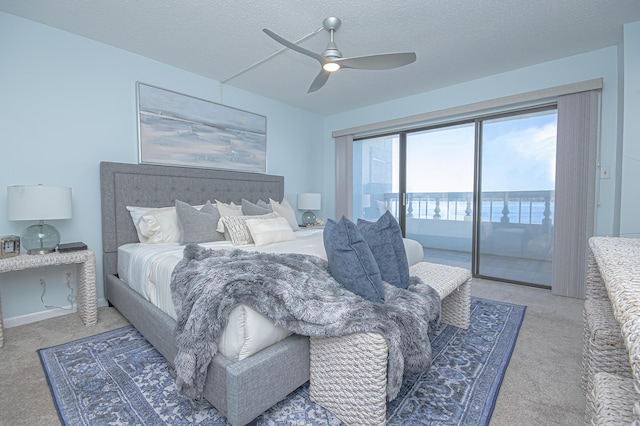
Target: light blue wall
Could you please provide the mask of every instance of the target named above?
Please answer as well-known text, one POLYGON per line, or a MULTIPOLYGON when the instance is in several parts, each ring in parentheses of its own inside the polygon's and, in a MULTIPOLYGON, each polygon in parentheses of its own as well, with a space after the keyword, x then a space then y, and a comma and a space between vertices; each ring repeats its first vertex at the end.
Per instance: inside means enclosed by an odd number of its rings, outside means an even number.
MULTIPOLYGON (((335 131, 469 104, 592 79, 603 78, 601 135, 600 140, 600 161, 611 168, 611 179, 598 181, 598 198, 599 206, 596 213, 596 233, 602 235, 613 233, 615 219, 618 214, 615 202, 615 190, 618 173, 616 169, 616 157, 619 150, 618 141, 618 121, 621 117, 618 110, 618 49, 614 47, 602 49, 476 80, 420 94, 327 117, 324 124, 326 173, 324 193, 334 192, 335 180, 334 142, 330 134, 335 131)), ((335 210, 335 206, 327 203, 324 207, 330 217, 335 210)), ((636 67, 636 74, 640 71, 636 67)))
MULTIPOLYGON (((295 208, 297 192, 321 191, 322 163, 313 160, 322 144, 322 117, 232 87, 224 87, 222 101, 218 82, 121 50, 43 25, 0 12, 0 165, 0 235, 18 234, 31 223, 7 221, 6 186, 38 183, 71 187, 73 194, 73 219, 51 223, 60 230, 62 242, 84 240, 96 253, 98 268, 98 297, 103 298, 102 277, 101 222, 99 184, 99 161, 138 163, 135 82, 140 81, 267 116, 267 172, 285 176, 285 196, 295 208)), ((0 291, 5 324, 27 322, 47 314, 40 301, 40 275, 48 282, 46 298, 47 304, 67 306, 67 292, 63 277, 68 267, 51 267, 46 270, 13 272, 0 275, 0 291)))
POLYGON ((623 95, 624 114, 623 129, 622 169, 620 236, 640 238, 640 220, 638 220, 640 209, 640 190, 638 186, 640 179, 640 21, 624 26, 623 71, 624 76, 623 95))

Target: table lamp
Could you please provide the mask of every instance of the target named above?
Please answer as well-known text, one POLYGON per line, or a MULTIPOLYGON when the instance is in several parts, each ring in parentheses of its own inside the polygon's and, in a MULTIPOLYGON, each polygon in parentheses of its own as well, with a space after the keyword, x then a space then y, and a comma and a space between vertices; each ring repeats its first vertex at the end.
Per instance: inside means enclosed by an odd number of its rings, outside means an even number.
POLYGON ((54 252, 60 241, 60 235, 57 229, 43 221, 47 220, 71 219, 72 215, 71 188, 39 185, 21 185, 17 186, 8 186, 7 194, 8 220, 36 220, 40 222, 28 227, 22 232, 20 241, 22 248, 26 249, 28 254, 42 254, 54 252))
POLYGON ((297 208, 300 210, 306 210, 302 216, 302 225, 309 226, 315 224, 316 220, 316 217, 312 210, 320 210, 321 206, 321 194, 317 193, 299 193, 297 201, 297 208))

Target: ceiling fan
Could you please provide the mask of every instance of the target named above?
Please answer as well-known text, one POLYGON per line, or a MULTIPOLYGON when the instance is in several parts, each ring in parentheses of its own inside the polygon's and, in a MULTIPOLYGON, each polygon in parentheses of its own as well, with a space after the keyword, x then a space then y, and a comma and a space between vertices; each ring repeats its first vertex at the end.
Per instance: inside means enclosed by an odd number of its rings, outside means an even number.
POLYGON ((285 39, 268 29, 263 29, 264 32, 278 42, 291 49, 315 59, 319 62, 322 68, 309 88, 307 93, 314 92, 324 86, 332 72, 338 71, 341 68, 347 68, 369 70, 384 70, 396 68, 410 64, 416 60, 416 54, 412 52, 393 53, 372 55, 347 58, 343 58, 334 41, 334 34, 341 25, 341 20, 336 17, 329 17, 323 20, 323 26, 330 34, 330 40, 325 50, 319 54, 301 47, 285 39))

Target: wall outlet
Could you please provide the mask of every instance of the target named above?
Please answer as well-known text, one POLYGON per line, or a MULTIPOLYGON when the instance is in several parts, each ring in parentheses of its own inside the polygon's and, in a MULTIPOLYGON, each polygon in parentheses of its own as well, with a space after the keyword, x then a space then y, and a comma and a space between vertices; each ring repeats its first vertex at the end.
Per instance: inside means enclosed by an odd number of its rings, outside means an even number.
POLYGON ((64 273, 64 282, 67 283, 71 283, 73 279, 73 271, 71 270, 65 270, 64 273))

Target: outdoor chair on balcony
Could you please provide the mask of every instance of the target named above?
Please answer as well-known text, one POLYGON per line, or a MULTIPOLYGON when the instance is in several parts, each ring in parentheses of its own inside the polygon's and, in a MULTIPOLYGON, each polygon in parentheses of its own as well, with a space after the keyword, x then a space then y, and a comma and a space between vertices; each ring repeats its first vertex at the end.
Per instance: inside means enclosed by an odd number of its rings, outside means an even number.
POLYGON ((512 224, 483 223, 482 250, 483 254, 504 255, 508 255, 516 253, 520 254, 526 252, 531 237, 530 233, 524 226, 512 224))

